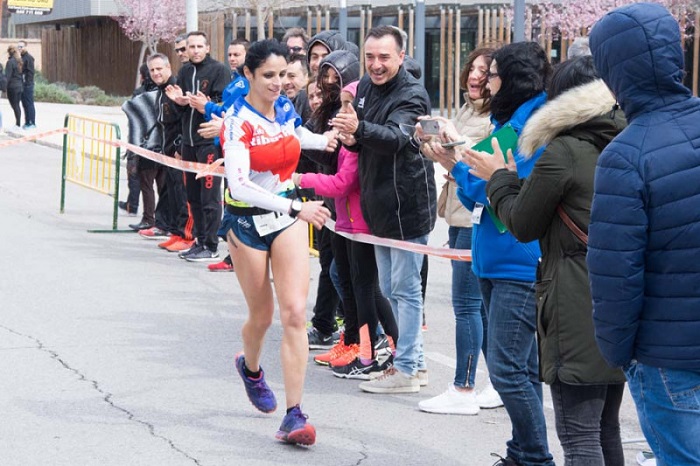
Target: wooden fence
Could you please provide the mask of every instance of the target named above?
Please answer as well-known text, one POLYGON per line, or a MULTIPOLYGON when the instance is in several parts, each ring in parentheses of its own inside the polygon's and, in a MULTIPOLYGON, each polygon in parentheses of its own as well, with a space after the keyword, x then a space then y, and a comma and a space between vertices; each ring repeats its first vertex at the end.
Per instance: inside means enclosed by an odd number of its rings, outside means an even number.
MULTIPOLYGON (((140 48, 140 43, 133 42, 124 35, 115 21, 107 18, 96 18, 80 21, 77 27, 62 27, 58 29, 42 28, 42 72, 49 82, 62 82, 76 84, 80 86, 95 85, 109 94, 129 96, 133 93, 140 48)), ((179 68, 179 60, 170 44, 161 44, 158 49, 169 57, 175 74, 179 68)))

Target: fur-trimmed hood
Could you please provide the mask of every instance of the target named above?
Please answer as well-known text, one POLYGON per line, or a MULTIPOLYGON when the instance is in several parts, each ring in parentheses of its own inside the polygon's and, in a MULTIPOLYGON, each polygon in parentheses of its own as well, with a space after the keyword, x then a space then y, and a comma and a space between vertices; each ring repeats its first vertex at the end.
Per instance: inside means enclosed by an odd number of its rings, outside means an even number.
POLYGON ((592 119, 602 116, 611 112, 615 103, 615 99, 609 89, 600 78, 584 85, 573 88, 563 93, 555 99, 546 103, 527 121, 519 140, 519 150, 524 157, 531 157, 537 149, 551 142, 558 134, 571 129, 592 119))

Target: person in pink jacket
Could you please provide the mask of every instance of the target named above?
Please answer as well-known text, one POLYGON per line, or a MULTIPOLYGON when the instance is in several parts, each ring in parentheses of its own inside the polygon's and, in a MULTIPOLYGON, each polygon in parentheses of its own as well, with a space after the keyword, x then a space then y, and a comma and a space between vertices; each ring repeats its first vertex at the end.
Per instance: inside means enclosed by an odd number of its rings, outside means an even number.
MULTIPOLYGON (((398 337, 398 329, 389 302, 381 293, 378 282, 378 276, 373 245, 347 239, 341 235, 336 235, 336 240, 345 243, 346 255, 336 254, 335 259, 339 273, 349 273, 351 288, 348 292, 354 297, 359 331, 359 354, 346 364, 331 364, 334 375, 341 378, 369 380, 370 373, 384 371, 391 363, 391 357, 380 364, 375 353, 378 320, 380 321, 391 343, 391 348, 398 337)), ((360 190, 358 170, 358 154, 341 147, 338 159, 338 169, 336 174, 332 175, 309 173, 293 175, 294 183, 303 188, 314 188, 317 195, 335 198, 336 212, 336 231, 350 233, 370 233, 362 214, 360 204, 360 190)), ((340 112, 346 111, 347 107, 352 105, 358 82, 356 81, 344 87, 340 95, 342 104, 340 112)), ((344 351, 349 355, 347 347, 342 341, 328 353, 343 356, 344 351)))

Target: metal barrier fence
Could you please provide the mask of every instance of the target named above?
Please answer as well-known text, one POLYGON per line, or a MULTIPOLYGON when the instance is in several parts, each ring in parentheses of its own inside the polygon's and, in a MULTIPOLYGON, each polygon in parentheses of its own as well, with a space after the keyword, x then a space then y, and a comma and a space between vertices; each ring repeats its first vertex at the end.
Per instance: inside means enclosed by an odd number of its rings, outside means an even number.
POLYGON ((64 214, 66 185, 66 181, 112 196, 114 200, 112 224, 112 230, 90 230, 94 232, 117 231, 121 148, 110 143, 121 138, 120 128, 117 124, 72 114, 67 114, 64 121, 64 128, 68 129, 64 135, 60 208, 60 212, 64 214))
POLYGON ((315 227, 310 222, 308 226, 309 228, 309 252, 311 256, 319 258, 319 251, 315 248, 316 244, 315 243, 315 227))

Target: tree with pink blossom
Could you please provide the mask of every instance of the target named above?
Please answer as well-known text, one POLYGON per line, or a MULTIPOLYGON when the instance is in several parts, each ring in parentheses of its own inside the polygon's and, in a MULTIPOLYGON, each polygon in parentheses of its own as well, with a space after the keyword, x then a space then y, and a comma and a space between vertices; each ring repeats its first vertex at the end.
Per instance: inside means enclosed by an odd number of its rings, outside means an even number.
POLYGON ((186 25, 185 8, 185 0, 160 0, 156 1, 136 0, 116 0, 119 16, 114 18, 119 24, 125 34, 131 41, 142 42, 136 74, 136 86, 140 81, 138 69, 143 62, 147 50, 151 53, 157 53, 157 46, 160 41, 172 42, 180 32, 184 30, 186 25))
MULTIPOLYGON (((556 31, 564 39, 571 39, 575 37, 588 34, 593 25, 609 11, 621 6, 639 2, 634 0, 569 0, 556 3, 548 0, 537 0, 533 5, 533 21, 535 27, 539 27, 542 34, 545 30, 556 31)), ((687 28, 693 23, 689 20, 698 4, 698 0, 655 0, 666 8, 678 19, 680 25, 687 28)))

